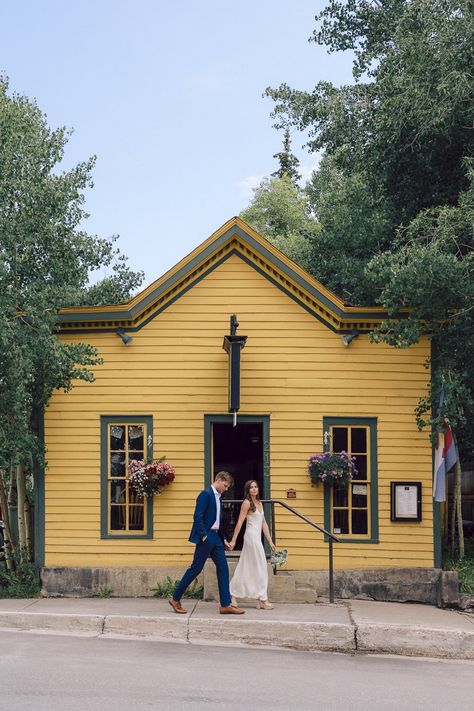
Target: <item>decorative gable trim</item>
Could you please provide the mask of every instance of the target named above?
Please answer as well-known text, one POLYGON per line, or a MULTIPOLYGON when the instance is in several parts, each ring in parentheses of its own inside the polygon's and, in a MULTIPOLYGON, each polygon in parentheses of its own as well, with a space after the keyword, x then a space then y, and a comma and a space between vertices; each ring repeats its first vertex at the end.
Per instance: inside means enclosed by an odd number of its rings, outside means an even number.
MULTIPOLYGON (((61 333, 83 333, 97 331, 115 331, 119 328, 132 332, 140 329, 231 256, 237 255, 334 332, 344 333, 354 329, 367 332, 387 317, 387 313, 376 307, 357 308, 349 306, 272 245, 238 217, 234 217, 189 255, 168 272, 127 303, 102 307, 82 307, 61 309, 59 317, 61 333)), ((398 318, 406 316, 406 314, 397 314, 398 318)))

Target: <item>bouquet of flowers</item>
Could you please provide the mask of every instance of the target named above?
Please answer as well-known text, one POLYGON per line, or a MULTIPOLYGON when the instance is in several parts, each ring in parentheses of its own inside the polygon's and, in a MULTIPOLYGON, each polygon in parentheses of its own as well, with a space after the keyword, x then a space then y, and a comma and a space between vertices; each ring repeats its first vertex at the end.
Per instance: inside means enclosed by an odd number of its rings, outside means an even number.
POLYGON ((337 484, 345 487, 357 473, 355 465, 355 458, 343 451, 337 453, 331 452, 318 453, 311 455, 308 465, 308 472, 313 484, 318 484, 322 482, 328 485, 332 485, 337 484))
POLYGON ((286 561, 288 557, 288 553, 287 549, 278 550, 272 551, 271 556, 271 565, 274 566, 279 565, 283 565, 286 561))
POLYGON ((154 495, 159 495, 166 485, 170 484, 175 479, 175 471, 172 465, 166 462, 161 458, 160 460, 148 462, 144 460, 131 460, 128 465, 129 479, 130 486, 138 498, 142 498, 154 495))

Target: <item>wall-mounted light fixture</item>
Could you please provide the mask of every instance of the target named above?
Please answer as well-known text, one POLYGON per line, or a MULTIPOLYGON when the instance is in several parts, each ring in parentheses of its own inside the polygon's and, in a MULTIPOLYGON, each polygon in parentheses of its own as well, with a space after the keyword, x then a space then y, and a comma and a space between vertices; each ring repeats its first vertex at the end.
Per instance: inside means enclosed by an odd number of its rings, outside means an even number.
POLYGON ((124 329, 119 327, 116 331, 116 333, 121 339, 125 345, 130 345, 133 339, 130 335, 126 334, 124 329))
POLYGON ((344 346, 349 346, 354 339, 358 336, 359 336, 359 332, 356 330, 352 330, 347 334, 343 335, 341 339, 344 346))

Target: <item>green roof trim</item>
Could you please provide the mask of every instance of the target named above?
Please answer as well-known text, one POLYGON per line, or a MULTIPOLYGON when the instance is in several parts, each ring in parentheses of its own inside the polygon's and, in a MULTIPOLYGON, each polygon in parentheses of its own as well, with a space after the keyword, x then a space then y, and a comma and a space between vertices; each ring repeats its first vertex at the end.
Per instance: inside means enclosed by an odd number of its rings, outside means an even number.
MULTIPOLYGON (((338 319, 350 323, 385 319, 388 315, 384 310, 365 312, 362 307, 356 312, 347 312, 318 289, 307 279, 293 269, 275 254, 237 224, 234 224, 223 233, 210 242, 207 246, 167 279, 129 308, 104 312, 100 307, 80 312, 59 314, 59 323, 63 325, 77 323, 94 322, 89 329, 86 325, 80 329, 64 329, 71 332, 84 333, 94 331, 114 331, 116 327, 111 322, 117 321, 121 322, 128 321, 133 322, 147 308, 171 289, 176 288, 182 280, 190 276, 198 268, 204 265, 209 258, 236 238, 269 265, 287 278, 294 284, 305 291, 338 319), (99 327, 97 321, 106 322, 99 327)), ((329 323, 295 295, 285 288, 262 269, 259 269, 237 246, 214 263, 190 284, 183 287, 175 296, 153 312, 152 318, 187 291, 195 284, 233 254, 237 255, 290 296, 310 313, 329 326, 329 323)), ((144 324, 125 326, 126 331, 139 330, 144 324)), ((406 314, 394 314, 394 318, 405 318, 406 314)), ((332 329, 342 333, 344 329, 336 329, 332 329)), ((149 318, 143 323, 148 323, 149 318)))

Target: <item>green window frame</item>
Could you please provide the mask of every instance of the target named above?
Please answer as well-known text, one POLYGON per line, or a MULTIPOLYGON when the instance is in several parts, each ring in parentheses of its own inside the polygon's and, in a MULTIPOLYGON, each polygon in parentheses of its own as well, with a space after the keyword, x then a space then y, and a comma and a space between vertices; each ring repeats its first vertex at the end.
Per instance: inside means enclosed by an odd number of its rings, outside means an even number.
MULTIPOLYGON (((270 415, 244 415, 238 414, 238 422, 245 424, 261 424, 263 428, 263 485, 262 498, 266 499, 270 498, 270 415)), ((212 448, 213 428, 213 424, 226 423, 233 423, 233 415, 211 414, 205 414, 204 417, 204 484, 206 487, 211 485, 214 479, 213 474, 212 448)))
POLYGON ((377 418, 349 417, 328 417, 323 417, 323 433, 324 451, 345 451, 356 457, 356 466, 359 470, 358 476, 347 487, 341 488, 324 486, 324 518, 326 530, 333 532, 342 542, 355 543, 379 543, 377 451, 377 418))
POLYGON ((153 497, 149 497, 141 501, 135 498, 129 488, 127 466, 130 459, 151 459, 153 455, 153 417, 149 415, 103 415, 100 419, 101 441, 101 539, 129 539, 133 538, 148 539, 153 538, 153 497))

